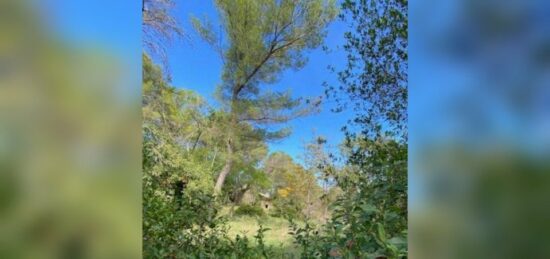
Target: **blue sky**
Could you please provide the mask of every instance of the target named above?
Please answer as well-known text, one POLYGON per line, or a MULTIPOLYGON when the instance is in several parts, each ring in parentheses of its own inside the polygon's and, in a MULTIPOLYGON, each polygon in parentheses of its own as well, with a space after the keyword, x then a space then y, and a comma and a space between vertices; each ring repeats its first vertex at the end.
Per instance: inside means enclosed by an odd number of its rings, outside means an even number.
MULTIPOLYGON (((203 42, 193 30, 189 21, 191 15, 201 18, 206 17, 216 25, 218 21, 218 15, 212 1, 180 1, 176 7, 175 14, 188 34, 190 39, 175 44, 168 49, 168 53, 172 78, 172 84, 177 87, 194 90, 206 98, 214 105, 213 94, 216 87, 221 81, 222 64, 218 54, 209 46, 203 42)), ((264 89, 284 90, 289 89, 295 97, 305 97, 318 96, 324 94, 323 82, 336 83, 336 75, 328 71, 327 66, 331 65, 342 68, 346 59, 343 51, 337 49, 337 45, 342 45, 345 25, 339 22, 335 22, 329 27, 326 45, 334 51, 328 54, 320 48, 306 53, 309 61, 305 67, 298 71, 288 70, 283 73, 280 81, 272 85, 262 85, 264 89)), ((321 135, 326 137, 331 145, 335 145, 341 142, 343 135, 340 129, 345 125, 350 114, 330 112, 330 108, 333 104, 327 102, 320 113, 291 121, 287 125, 292 127, 293 131, 292 135, 282 141, 268 144, 271 151, 283 151, 298 159, 303 151, 303 142, 311 139, 315 135, 321 135)))

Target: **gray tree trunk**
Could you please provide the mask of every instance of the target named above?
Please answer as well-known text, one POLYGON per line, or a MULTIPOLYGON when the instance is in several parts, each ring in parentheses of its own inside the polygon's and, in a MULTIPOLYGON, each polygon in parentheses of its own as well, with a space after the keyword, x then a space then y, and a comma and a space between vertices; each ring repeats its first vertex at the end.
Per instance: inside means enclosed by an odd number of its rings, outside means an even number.
POLYGON ((214 193, 216 194, 220 194, 224 183, 227 176, 230 172, 233 164, 233 160, 232 155, 233 157, 233 152, 231 144, 231 141, 228 141, 227 146, 227 158, 225 164, 220 173, 218 176, 214 189, 214 193))

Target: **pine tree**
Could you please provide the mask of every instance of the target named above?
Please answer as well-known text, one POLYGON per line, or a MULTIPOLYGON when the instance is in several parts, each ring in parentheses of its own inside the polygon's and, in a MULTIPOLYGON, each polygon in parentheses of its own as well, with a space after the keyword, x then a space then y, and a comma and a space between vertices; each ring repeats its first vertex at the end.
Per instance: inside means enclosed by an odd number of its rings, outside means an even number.
POLYGON ((216 35, 212 26, 208 21, 193 20, 194 26, 204 39, 218 51, 224 63, 222 82, 217 91, 220 102, 229 115, 228 122, 229 127, 224 137, 226 153, 226 161, 216 181, 215 190, 218 194, 234 164, 236 149, 239 141, 250 137, 239 133, 239 129, 245 124, 253 126, 253 136, 264 141, 279 139, 288 135, 289 129, 269 130, 269 125, 279 124, 310 113, 317 102, 304 102, 291 96, 290 92, 267 91, 263 85, 276 82, 283 70, 291 68, 299 69, 306 63, 303 51, 318 47, 326 34, 325 30, 329 22, 333 20, 336 14, 336 8, 333 0, 217 0, 216 4, 219 11, 224 31, 223 35, 216 35))

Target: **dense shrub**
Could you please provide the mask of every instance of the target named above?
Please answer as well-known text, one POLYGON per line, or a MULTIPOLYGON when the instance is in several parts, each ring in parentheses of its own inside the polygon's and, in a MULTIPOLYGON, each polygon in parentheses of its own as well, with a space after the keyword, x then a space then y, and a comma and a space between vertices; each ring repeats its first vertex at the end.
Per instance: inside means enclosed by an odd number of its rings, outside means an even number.
POLYGON ((264 210, 260 207, 256 205, 241 205, 236 209, 235 214, 240 216, 244 215, 251 216, 256 216, 260 217, 265 216, 265 214, 264 210))
POLYGON ((197 192, 189 193, 182 197, 181 203, 167 202, 154 196, 147 192, 145 198, 147 202, 144 208, 144 226, 143 258, 150 258, 268 258, 284 258, 278 255, 272 247, 265 245, 264 238, 265 232, 269 230, 261 226, 254 237, 250 239, 245 236, 230 237, 227 232, 227 221, 218 215, 220 206, 213 195, 197 192))
POLYGON ((406 145, 393 141, 387 141, 382 139, 368 140, 362 139, 352 143, 353 147, 358 146, 369 152, 360 154, 354 153, 349 158, 349 162, 355 167, 350 167, 344 174, 336 175, 337 183, 344 193, 332 204, 331 219, 319 229, 307 223, 304 228, 292 224, 292 231, 295 241, 302 250, 302 255, 306 258, 319 256, 323 258, 330 257, 355 258, 405 258, 407 254, 407 198, 406 194, 407 184, 406 172, 407 150, 406 145))

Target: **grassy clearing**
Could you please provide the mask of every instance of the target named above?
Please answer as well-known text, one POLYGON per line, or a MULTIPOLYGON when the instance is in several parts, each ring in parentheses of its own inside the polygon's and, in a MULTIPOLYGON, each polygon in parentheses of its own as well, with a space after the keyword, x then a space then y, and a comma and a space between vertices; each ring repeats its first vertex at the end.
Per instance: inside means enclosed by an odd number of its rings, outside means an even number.
POLYGON ((243 216, 239 217, 233 217, 229 222, 229 235, 234 238, 237 234, 246 236, 251 239, 256 234, 260 224, 266 228, 271 229, 265 233, 265 241, 267 245, 280 246, 292 246, 292 237, 288 234, 289 228, 288 222, 284 219, 271 217, 268 216, 260 218, 243 216))
MULTIPOLYGON (((289 225, 286 219, 267 216, 262 217, 240 216, 229 217, 228 227, 229 226, 228 234, 232 239, 239 235, 248 237, 251 242, 255 245, 254 236, 257 234, 260 224, 265 228, 271 229, 264 233, 265 237, 264 240, 266 245, 272 246, 277 255, 277 258, 297 258, 298 254, 297 248, 294 246, 292 237, 289 233, 289 225)), ((223 215, 230 216, 230 207, 223 207, 221 213, 223 215)))

